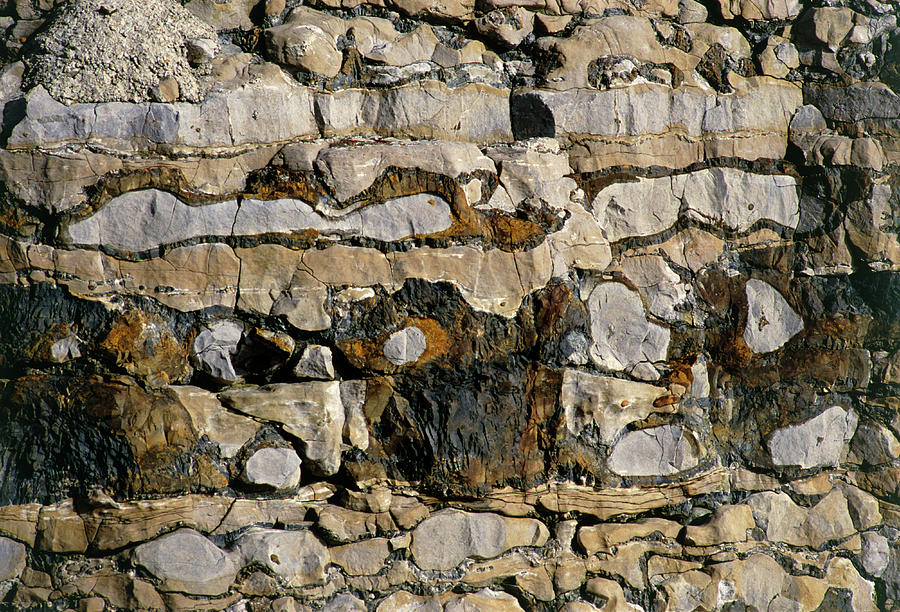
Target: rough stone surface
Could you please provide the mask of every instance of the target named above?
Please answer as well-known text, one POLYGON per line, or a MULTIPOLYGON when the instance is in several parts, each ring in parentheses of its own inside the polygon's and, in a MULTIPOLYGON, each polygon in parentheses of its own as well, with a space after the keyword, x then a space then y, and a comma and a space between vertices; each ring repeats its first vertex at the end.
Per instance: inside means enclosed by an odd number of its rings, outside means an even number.
POLYGON ((26 548, 24 544, 5 537, 0 537, 0 582, 11 579, 17 578, 25 568, 26 558, 26 548))
POLYGON ((817 416, 802 423, 776 430, 768 440, 767 445, 774 464, 778 466, 795 465, 805 469, 815 467, 839 464, 845 445, 852 439, 859 418, 852 409, 848 410, 837 406, 832 406, 817 416))
POLYGON ((328 476, 338 471, 341 459, 341 444, 344 421, 344 411, 340 395, 340 384, 336 382, 315 382, 292 384, 275 384, 257 388, 245 388, 226 391, 219 398, 227 405, 235 410, 257 418, 283 424, 286 432, 300 439, 303 444, 303 457, 313 470, 328 476))
POLYGON ((609 468, 618 474, 632 476, 669 475, 695 467, 699 461, 696 451, 693 446, 690 433, 678 426, 666 425, 627 433, 613 448, 608 461, 609 468))
POLYGON ((417 327, 411 326, 394 333, 388 338, 383 347, 383 351, 385 358, 392 363, 399 366, 415 362, 424 352, 427 347, 426 335, 417 327))
POLYGON ((177 591, 190 594, 215 596, 225 593, 234 579, 239 567, 234 558, 216 546, 201 534, 191 529, 181 529, 138 547, 134 551, 134 563, 144 568, 161 583, 161 589, 167 591, 177 591))
POLYGON ((452 569, 467 557, 487 559, 498 556, 510 548, 517 546, 542 546, 550 536, 545 526, 532 519, 507 519, 494 514, 473 514, 452 510, 447 510, 434 514, 417 526, 413 533, 411 552, 417 565, 424 569, 452 569), (438 547, 432 546, 435 541, 444 542, 443 546, 438 547))
POLYGON ((742 337, 749 348, 755 352, 764 353, 778 349, 803 329, 803 320, 791 307, 777 290, 767 283, 756 279, 747 280, 745 289, 748 307, 747 323, 742 337))
POLYGON ((267 447, 256 451, 246 460, 241 476, 242 480, 250 485, 269 488, 279 491, 289 490, 296 487, 300 480, 301 474, 300 468, 301 460, 292 449, 267 447))
POLYGON ((258 563, 277 576, 287 586, 292 587, 321 584, 325 582, 325 567, 329 560, 328 551, 310 531, 286 531, 271 529, 255 528, 240 537, 236 543, 236 549, 244 560, 244 564, 258 563))
POLYGON ((232 357, 237 351, 239 343, 243 336, 243 326, 239 323, 232 321, 221 321, 201 331, 193 341, 193 359, 199 368, 217 380, 226 383, 236 382, 239 378, 232 363, 232 357))
POLYGON ((873 612, 900 609, 900 119, 900 27, 894 4, 876 0, 552 0, 184 0, 11 0, 0 15, 0 609, 306 611, 310 610, 610 612, 720 610, 873 612))

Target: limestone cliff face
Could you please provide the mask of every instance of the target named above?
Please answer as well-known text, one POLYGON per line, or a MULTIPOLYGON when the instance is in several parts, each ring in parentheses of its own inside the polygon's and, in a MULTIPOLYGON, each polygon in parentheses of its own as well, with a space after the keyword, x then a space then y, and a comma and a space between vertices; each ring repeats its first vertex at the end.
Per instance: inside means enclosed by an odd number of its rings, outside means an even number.
POLYGON ((311 0, 18 0, 2 5, 0 164, 0 609, 295 611, 863 611, 900 609, 900 90, 900 5, 876 0, 311 0))

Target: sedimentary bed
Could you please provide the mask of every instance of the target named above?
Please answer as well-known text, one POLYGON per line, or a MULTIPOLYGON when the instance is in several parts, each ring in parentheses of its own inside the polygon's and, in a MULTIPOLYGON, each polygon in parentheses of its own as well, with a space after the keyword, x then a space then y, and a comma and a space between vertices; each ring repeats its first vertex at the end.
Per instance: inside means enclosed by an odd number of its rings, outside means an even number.
POLYGON ((302 611, 867 611, 900 609, 900 103, 900 6, 876 0, 312 0, 15 0, 0 8, 0 455, 0 609, 302 611))

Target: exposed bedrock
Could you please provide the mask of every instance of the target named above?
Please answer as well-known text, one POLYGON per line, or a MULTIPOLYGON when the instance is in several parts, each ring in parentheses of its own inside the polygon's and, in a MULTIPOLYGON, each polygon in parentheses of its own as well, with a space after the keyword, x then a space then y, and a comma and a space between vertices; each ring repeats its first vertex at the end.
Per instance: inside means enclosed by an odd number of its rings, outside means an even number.
POLYGON ((650 612, 707 610, 868 612, 900 609, 900 29, 896 4, 874 0, 646 0, 447 0, 146 0, 15 0, 0 13, 0 610, 101 610, 650 612))

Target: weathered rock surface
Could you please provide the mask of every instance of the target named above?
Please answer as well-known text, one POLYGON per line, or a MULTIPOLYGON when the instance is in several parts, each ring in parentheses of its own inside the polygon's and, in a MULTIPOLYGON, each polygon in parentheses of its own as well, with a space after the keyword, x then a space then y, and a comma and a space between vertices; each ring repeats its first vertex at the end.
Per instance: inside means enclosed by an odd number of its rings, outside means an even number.
POLYGON ((613 448, 608 461, 609 469, 618 474, 629 476, 660 476, 669 475, 695 467, 699 461, 690 433, 680 427, 671 425, 657 427, 626 433, 613 448))
POLYGON ((233 557, 216 546, 200 533, 190 529, 181 529, 138 547, 134 550, 134 560, 135 564, 146 569, 152 576, 158 579, 162 590, 183 592, 190 594, 215 596, 225 593, 236 576, 239 566, 233 557))
POLYGON ((255 528, 240 537, 235 545, 245 564, 258 563, 280 578, 288 586, 297 586, 323 584, 325 579, 325 567, 329 560, 328 551, 310 531, 286 531, 271 529, 255 528))
POLYGON ((808 468, 839 464, 846 444, 851 440, 856 429, 858 418, 855 412, 836 406, 832 406, 817 416, 802 423, 775 430, 767 444, 774 464, 780 466, 796 465, 802 468, 808 468))
POLYGON ((269 488, 279 491, 289 490, 295 488, 301 479, 301 460, 292 449, 266 447, 256 451, 246 460, 241 476, 242 480, 250 485, 269 488))
POLYGON ((776 289, 767 283, 756 279, 749 279, 746 285, 746 292, 748 308, 747 323, 742 337, 749 348, 755 352, 764 353, 778 349, 803 329, 803 321, 776 289))
POLYGON ((309 382, 305 383, 268 385, 264 387, 235 389, 220 394, 220 399, 228 406, 238 411, 260 419, 282 423, 286 432, 303 441, 303 456, 313 469, 325 475, 335 474, 340 466, 341 441, 344 422, 344 411, 341 403, 339 382, 309 382))
POLYGON ((468 557, 485 559, 495 557, 516 546, 543 546, 549 538, 549 532, 543 524, 533 519, 506 518, 493 514, 473 514, 452 510, 447 510, 434 514, 417 526, 413 533, 411 552, 417 565, 424 569, 452 569, 468 557), (437 541, 443 542, 444 546, 436 547, 432 544, 437 541))
POLYGON ((312 3, 240 0, 13 0, 0 11, 0 560, 0 609, 147 610, 530 610, 546 612, 669 610, 866 611, 900 609, 900 416, 900 27, 891 2, 835 0, 808 6, 795 0, 528 0, 324 0, 312 3))

